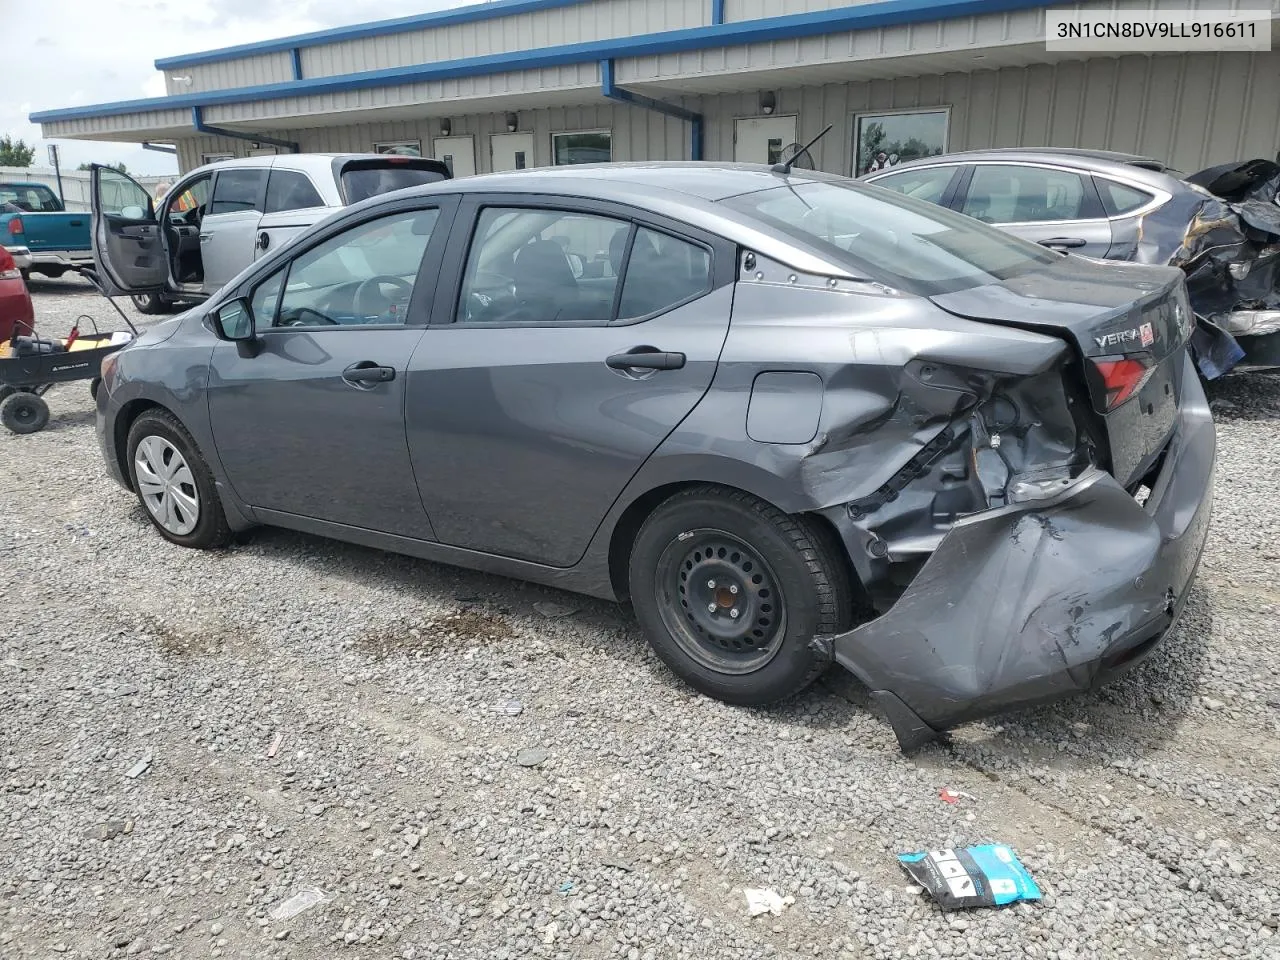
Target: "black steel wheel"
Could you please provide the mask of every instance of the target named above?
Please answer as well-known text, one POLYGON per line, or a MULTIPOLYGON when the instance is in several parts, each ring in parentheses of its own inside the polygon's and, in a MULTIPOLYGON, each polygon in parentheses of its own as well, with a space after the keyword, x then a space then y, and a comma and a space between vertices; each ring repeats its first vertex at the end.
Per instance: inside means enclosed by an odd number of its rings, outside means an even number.
POLYGON ((0 405, 0 422, 14 434, 30 434, 42 430, 47 424, 50 412, 47 404, 43 398, 33 393, 18 391, 6 397, 0 405))
POLYGON ((739 705, 762 705, 785 699, 805 689, 829 662, 810 642, 815 635, 839 632, 851 623, 854 606, 846 565, 834 537, 810 518, 790 516, 746 493, 715 487, 699 487, 676 494, 657 508, 644 523, 633 546, 629 568, 630 593, 635 612, 653 649, 673 671, 703 693, 739 705))
POLYGON ((131 299, 135 307, 142 313, 151 315, 165 313, 172 307, 170 301, 160 293, 149 293, 151 294, 132 295, 131 299))

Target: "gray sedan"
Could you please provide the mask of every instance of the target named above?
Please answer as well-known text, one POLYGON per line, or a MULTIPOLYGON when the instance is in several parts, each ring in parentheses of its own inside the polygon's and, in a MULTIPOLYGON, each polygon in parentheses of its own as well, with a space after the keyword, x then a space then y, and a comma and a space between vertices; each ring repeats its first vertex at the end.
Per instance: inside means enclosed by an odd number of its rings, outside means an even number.
POLYGON ((666 665, 700 691, 736 704, 766 704, 799 693, 835 660, 867 684, 906 748, 967 719, 1089 688, 1141 660, 1168 631, 1186 600, 1208 529, 1215 431, 1186 347, 1193 325, 1181 272, 1168 268, 1103 266, 1046 249, 926 202, 831 176, 748 166, 654 164, 562 168, 438 183, 357 204, 252 265, 205 305, 156 327, 104 364, 97 427, 108 471, 137 495, 162 537, 189 547, 212 548, 253 524, 275 525, 630 602, 650 643, 666 665))
POLYGON ((1205 376, 1214 377, 1237 362, 1256 368, 1280 366, 1280 206, 1275 205, 1280 184, 1280 167, 1266 160, 1228 165, 1188 177, 1157 160, 1132 154, 1064 148, 1004 148, 952 154, 914 161, 863 178, 869 182, 957 210, 1049 248, 1105 259, 1177 266, 1186 273, 1192 307, 1203 322, 1196 343, 1205 376))

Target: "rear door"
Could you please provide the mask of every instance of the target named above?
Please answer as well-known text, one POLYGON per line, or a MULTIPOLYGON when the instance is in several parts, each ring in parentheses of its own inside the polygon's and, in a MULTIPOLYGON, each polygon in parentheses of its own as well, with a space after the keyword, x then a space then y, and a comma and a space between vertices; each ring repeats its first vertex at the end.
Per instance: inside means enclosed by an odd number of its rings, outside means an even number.
POLYGON ((442 543, 562 567, 577 563, 610 506, 647 458, 700 400, 711 382, 729 325, 734 261, 732 245, 674 223, 633 217, 634 211, 583 201, 494 196, 464 201, 450 246, 434 317, 451 321, 430 327, 410 362, 406 417, 410 452, 424 504, 442 543))
POLYGON ((273 166, 269 175, 265 199, 264 210, 253 245, 253 257, 256 259, 279 247, 333 210, 327 206, 318 187, 306 172, 273 166))
POLYGON ((168 268, 153 202, 147 190, 127 175, 111 167, 93 164, 91 168, 91 245, 99 279, 108 295, 131 295, 160 291, 165 284, 168 268))
POLYGON ((963 213, 1050 248, 1105 259, 1112 244, 1111 228, 1091 176, 1070 169, 1022 163, 979 163, 973 165, 973 171, 963 195, 955 206, 963 213))
POLYGON ((237 165, 220 168, 215 175, 208 211, 201 222, 199 234, 204 273, 203 292, 212 295, 253 261, 259 223, 263 216, 270 164, 268 157, 252 165, 237 165))

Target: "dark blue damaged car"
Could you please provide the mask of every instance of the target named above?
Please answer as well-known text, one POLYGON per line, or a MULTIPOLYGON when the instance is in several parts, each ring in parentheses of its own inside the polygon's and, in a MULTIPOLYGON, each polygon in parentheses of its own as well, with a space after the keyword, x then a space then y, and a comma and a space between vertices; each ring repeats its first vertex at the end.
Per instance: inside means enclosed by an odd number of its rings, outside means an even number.
MULTIPOLYGON (((1107 265, 1044 248, 933 204, 842 178, 759 167, 660 164, 594 166, 468 178, 386 195, 345 209, 254 264, 203 305, 156 327, 104 364, 97 426, 108 471, 138 496, 160 535, 177 544, 210 549, 251 525, 270 524, 630 602, 649 642, 669 668, 702 692, 738 705, 767 704, 799 693, 834 661, 866 683, 906 749, 965 720, 1086 690, 1142 660, 1170 630, 1189 594, 1209 525, 1215 430, 1187 348, 1194 324, 1180 270, 1107 265)), ((121 291, 148 238, 97 225, 99 278, 121 291)))

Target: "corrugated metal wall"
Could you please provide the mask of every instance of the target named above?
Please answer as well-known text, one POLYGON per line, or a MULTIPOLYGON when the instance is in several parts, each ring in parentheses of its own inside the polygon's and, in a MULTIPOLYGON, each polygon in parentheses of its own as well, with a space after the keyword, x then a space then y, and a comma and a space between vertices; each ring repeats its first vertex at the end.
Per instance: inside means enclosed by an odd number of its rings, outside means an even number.
MULTIPOLYGON (((999 146, 1081 146, 1144 153, 1160 158, 1187 172, 1239 158, 1274 157, 1280 144, 1279 52, 1127 57, 900 79, 780 89, 776 115, 798 115, 798 139, 805 141, 831 122, 835 128, 816 149, 818 166, 831 172, 850 173, 854 115, 860 112, 950 106, 949 150, 999 146)), ((521 130, 535 133, 535 164, 549 164, 551 131, 612 129, 614 160, 687 159, 689 144, 688 124, 632 107, 604 105, 596 107, 521 111, 521 130)), ((273 132, 313 150, 366 150, 380 140, 421 139, 427 151, 440 128, 437 119, 273 132)), ((707 160, 732 160, 734 119, 759 115, 757 90, 744 93, 684 100, 686 106, 704 111, 707 160)), ((476 135, 477 169, 489 170, 488 135, 506 132, 503 115, 452 116, 453 135, 476 135)), ((184 141, 181 157, 184 170, 199 153, 225 148, 191 147, 184 141)), ((242 156, 248 144, 232 144, 242 156)))
POLYGON ((165 73, 166 92, 171 95, 282 82, 294 79, 291 54, 286 51, 232 60, 171 69, 165 73), (174 81, 179 77, 191 77, 191 84, 174 81))

